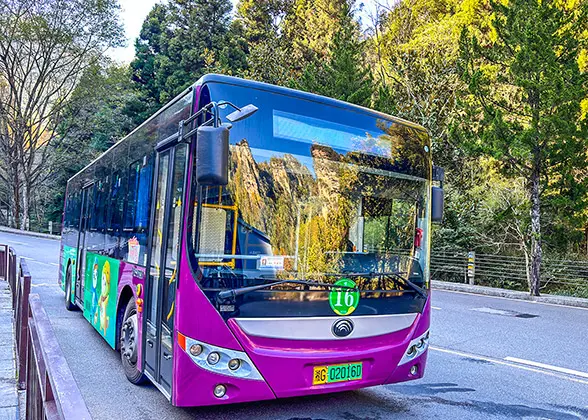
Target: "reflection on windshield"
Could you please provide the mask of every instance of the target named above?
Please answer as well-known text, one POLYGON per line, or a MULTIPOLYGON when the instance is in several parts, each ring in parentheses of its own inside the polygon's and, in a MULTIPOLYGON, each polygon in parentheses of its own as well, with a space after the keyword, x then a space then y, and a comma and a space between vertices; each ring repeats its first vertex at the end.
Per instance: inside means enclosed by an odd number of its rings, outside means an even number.
MULTIPOLYGON (((200 206, 200 228, 194 244, 200 266, 216 273, 227 272, 234 278, 299 278, 331 282, 348 273, 396 272, 418 284, 423 284, 427 276, 428 224, 427 220, 428 184, 426 179, 428 156, 422 152, 426 138, 397 124, 378 122, 377 126, 382 130, 380 135, 338 124, 327 123, 317 119, 274 111, 273 132, 276 142, 285 139, 297 141, 300 154, 278 152, 254 146, 260 142, 252 135, 235 139, 230 151, 230 182, 226 188, 202 187, 200 203, 195 203, 196 210, 200 206), (410 175, 420 171, 422 177, 410 175)), ((368 281, 361 281, 365 288, 377 288, 368 281)))

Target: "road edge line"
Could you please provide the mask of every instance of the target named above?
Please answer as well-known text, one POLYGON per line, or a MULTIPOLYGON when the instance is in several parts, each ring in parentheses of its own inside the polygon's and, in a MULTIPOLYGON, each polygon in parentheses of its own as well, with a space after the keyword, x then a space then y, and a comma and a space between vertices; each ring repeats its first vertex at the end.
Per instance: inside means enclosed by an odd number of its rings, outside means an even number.
POLYGON ((458 283, 446 282, 436 280, 432 280, 431 283, 433 289, 484 296, 514 300, 525 301, 532 303, 569 307, 583 309, 588 309, 588 299, 575 297, 551 295, 547 294, 538 297, 532 296, 525 292, 482 286, 478 286, 458 283))
POLYGON ((556 366, 528 360, 509 356, 506 356, 504 360, 515 363, 523 364, 536 367, 543 369, 550 370, 566 374, 580 377, 588 379, 588 373, 567 368, 560 367, 556 366))
POLYGON ((503 360, 485 356, 481 356, 433 346, 429 346, 429 349, 441 352, 471 359, 484 361, 495 364, 502 365, 533 372, 555 377, 583 384, 588 385, 588 380, 581 379, 579 378, 553 371, 544 370, 503 360))

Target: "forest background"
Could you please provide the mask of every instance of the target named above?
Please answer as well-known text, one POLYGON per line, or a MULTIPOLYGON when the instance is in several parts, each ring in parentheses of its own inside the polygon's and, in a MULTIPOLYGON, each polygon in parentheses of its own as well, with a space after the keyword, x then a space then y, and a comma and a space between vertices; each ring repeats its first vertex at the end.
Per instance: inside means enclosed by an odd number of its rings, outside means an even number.
MULTIPOLYGON (((426 127, 432 137, 434 162, 446 169, 444 223, 434 229, 433 254, 451 259, 468 251, 523 260, 524 280, 509 279, 507 266, 502 276, 488 277, 486 283, 529 290, 536 295, 549 284, 549 276, 567 264, 583 267, 576 275, 587 282, 572 285, 552 283, 548 290, 588 297, 588 241, 588 1, 579 0, 403 0, 380 3, 369 13, 355 0, 239 0, 235 11, 230 0, 173 0, 155 5, 144 21, 131 65, 122 65, 109 60, 105 51, 124 43, 119 17, 120 7, 116 0, 0 0, 0 167, 0 225, 42 231, 49 221, 60 224, 66 180, 205 73, 222 73, 318 93, 408 119, 426 127)), ((454 280, 455 273, 440 271, 439 276, 454 280)))

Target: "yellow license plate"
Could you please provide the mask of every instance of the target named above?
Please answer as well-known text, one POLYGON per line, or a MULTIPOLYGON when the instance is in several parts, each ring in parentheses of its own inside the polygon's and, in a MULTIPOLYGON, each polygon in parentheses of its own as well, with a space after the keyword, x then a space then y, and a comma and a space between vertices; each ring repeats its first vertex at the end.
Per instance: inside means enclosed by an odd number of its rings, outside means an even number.
POLYGON ((343 364, 320 366, 315 366, 313 372, 313 385, 319 385, 329 383, 358 380, 362 379, 362 365, 361 361, 356 363, 343 364))

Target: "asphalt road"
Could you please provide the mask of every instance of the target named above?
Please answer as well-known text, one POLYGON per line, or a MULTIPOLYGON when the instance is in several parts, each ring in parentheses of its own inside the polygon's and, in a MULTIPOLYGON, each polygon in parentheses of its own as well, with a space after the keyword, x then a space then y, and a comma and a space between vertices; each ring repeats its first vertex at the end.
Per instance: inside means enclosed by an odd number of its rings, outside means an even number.
POLYGON ((433 290, 432 341, 425 378, 419 381, 336 394, 209 408, 176 409, 152 386, 137 387, 127 382, 120 366, 119 355, 111 349, 79 312, 67 312, 63 305, 63 293, 57 285, 59 241, 0 232, 0 243, 8 243, 27 261, 33 278, 32 293, 40 294, 43 304, 51 319, 57 338, 94 419, 242 419, 249 418, 303 420, 318 419, 366 420, 389 419, 484 419, 493 418, 558 419, 588 419, 588 310, 443 291, 433 290))

